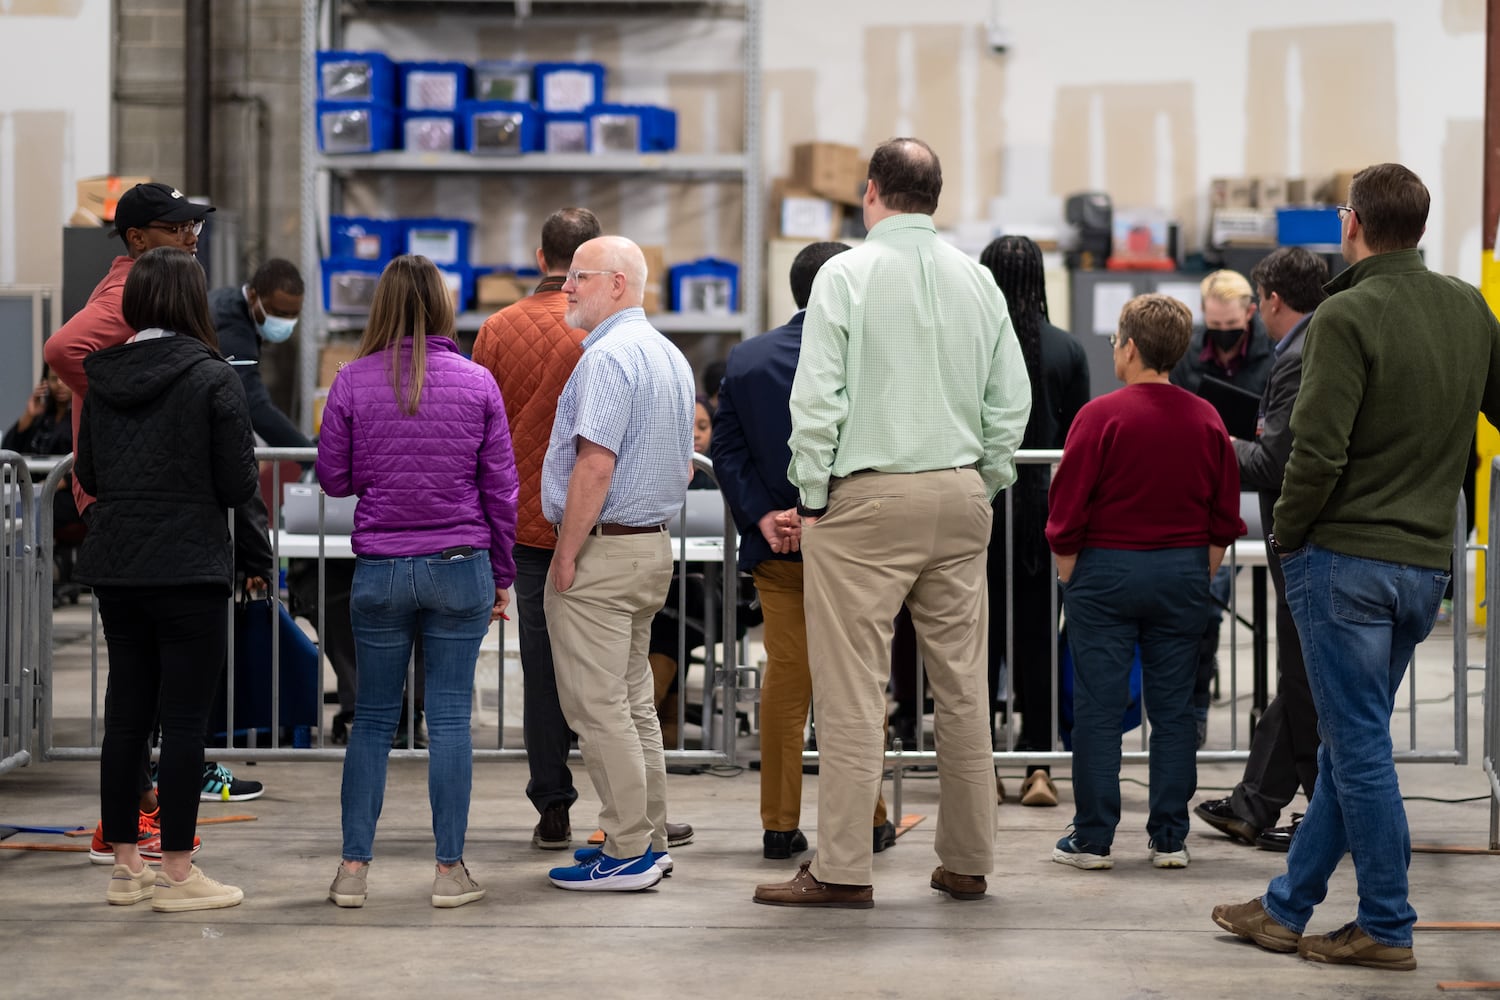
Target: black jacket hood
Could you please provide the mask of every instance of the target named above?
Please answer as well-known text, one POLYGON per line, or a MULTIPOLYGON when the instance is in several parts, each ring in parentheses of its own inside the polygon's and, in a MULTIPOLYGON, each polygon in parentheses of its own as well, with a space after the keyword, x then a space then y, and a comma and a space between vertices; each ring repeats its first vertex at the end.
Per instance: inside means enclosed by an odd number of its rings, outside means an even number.
POLYGON ((115 408, 129 409, 147 404, 160 397, 191 368, 200 364, 225 364, 223 360, 205 344, 193 337, 170 335, 164 337, 119 345, 96 352, 83 362, 90 392, 115 408))

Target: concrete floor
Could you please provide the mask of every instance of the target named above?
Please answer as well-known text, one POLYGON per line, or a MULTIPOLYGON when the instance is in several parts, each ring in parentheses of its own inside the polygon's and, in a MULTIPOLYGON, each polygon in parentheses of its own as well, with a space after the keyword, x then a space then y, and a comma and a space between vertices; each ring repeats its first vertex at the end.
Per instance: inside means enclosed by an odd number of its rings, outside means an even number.
MULTIPOLYGON (((551 887, 544 874, 561 856, 529 847, 535 813, 524 795, 524 763, 477 765, 466 859, 489 896, 454 911, 429 906, 432 847, 422 762, 394 760, 365 908, 340 910, 324 898, 339 856, 339 763, 263 762, 240 772, 267 785, 266 796, 250 803, 203 804, 201 818, 249 813, 256 821, 203 826, 200 865, 212 876, 245 888, 245 903, 232 909, 174 916, 103 903, 108 871, 80 854, 0 850, 0 997, 73 997, 130 991, 165 997, 614 997, 1007 997, 1156 998, 1431 997, 1439 981, 1500 979, 1500 932, 1417 931, 1418 970, 1399 974, 1316 965, 1234 940, 1209 921, 1214 903, 1250 899, 1284 866, 1284 856, 1241 847, 1195 823, 1187 871, 1156 871, 1146 858, 1144 767, 1126 768, 1123 818, 1110 872, 1086 873, 1050 863, 1050 848, 1071 820, 1066 767, 1056 768, 1063 799, 1060 809, 1025 809, 1011 801, 998 810, 997 865, 984 901, 959 903, 930 890, 937 782, 919 773, 905 778, 903 812, 925 817, 877 860, 873 911, 795 910, 751 904, 753 885, 790 877, 797 863, 762 860, 756 772, 670 777, 671 816, 696 827, 695 843, 673 851, 677 872, 653 891, 624 894, 570 894, 551 887)), ((1479 763, 1479 697, 1470 694, 1472 764, 1402 766, 1414 843, 1483 848, 1489 827, 1486 802, 1440 803, 1487 792, 1479 763)), ((1500 856, 1416 853, 1411 866, 1414 903, 1423 922, 1495 920, 1500 913, 1500 856)), ((97 818, 97 764, 53 761, 0 777, 0 823, 93 826, 97 818)), ((1418 672, 1426 705, 1418 729, 1424 746, 1451 731, 1450 634, 1438 632, 1420 653, 1418 672)), ((58 659, 59 705, 87 706, 87 645, 70 610, 58 659)), ((1354 915, 1354 873, 1346 861, 1310 929, 1331 931, 1354 915)), ((1239 764, 1200 765, 1200 800, 1234 784, 1239 764)), ((580 801, 573 812, 577 845, 586 837, 598 804, 579 765, 580 801)), ((808 776, 802 825, 811 838, 816 826, 816 777, 808 776)), ((86 840, 20 834, 6 843, 87 844, 86 840)), ((1229 705, 1215 708, 1211 738, 1227 739, 1229 705)), ((59 710, 59 730, 86 734, 86 720, 59 710)), ((1001 765, 1013 795, 1022 769, 1001 765)), ((1480 660, 1480 635, 1469 640, 1471 663, 1480 660)))

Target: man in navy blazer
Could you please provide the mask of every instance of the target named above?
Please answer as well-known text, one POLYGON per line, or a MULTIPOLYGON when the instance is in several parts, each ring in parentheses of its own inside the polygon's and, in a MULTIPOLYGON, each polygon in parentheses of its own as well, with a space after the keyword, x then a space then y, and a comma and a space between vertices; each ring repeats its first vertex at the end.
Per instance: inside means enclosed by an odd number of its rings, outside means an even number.
MULTIPOLYGON (((803 603, 803 574, 798 529, 779 527, 776 516, 795 510, 799 494, 789 481, 791 419, 788 403, 800 353, 804 312, 816 273, 828 259, 850 248, 843 243, 825 242, 806 246, 794 259, 790 273, 791 290, 799 311, 784 325, 736 346, 730 353, 721 386, 710 451, 719 485, 740 530, 739 567, 753 576, 762 606, 767 664, 761 692, 761 806, 764 858, 784 859, 807 850, 809 844, 800 829, 803 735, 812 698, 803 603)), ((895 842, 894 825, 887 820, 883 797, 877 804, 873 825, 874 850, 878 852, 895 842)))

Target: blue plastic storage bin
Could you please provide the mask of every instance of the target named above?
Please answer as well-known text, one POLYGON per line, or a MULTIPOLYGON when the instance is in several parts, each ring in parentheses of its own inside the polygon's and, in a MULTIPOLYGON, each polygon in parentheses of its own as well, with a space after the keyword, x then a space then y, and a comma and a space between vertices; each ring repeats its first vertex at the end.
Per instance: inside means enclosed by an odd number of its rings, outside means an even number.
POLYGON ((1337 245, 1341 243, 1342 228, 1336 207, 1293 207, 1277 209, 1278 242, 1283 246, 1304 245, 1337 245))
POLYGON ((623 152, 659 152, 673 150, 676 145, 676 114, 672 110, 655 106, 643 105, 597 104, 585 110, 590 122, 590 151, 598 153, 623 152))
POLYGON ((469 252, 473 223, 460 219, 434 217, 404 218, 399 223, 404 234, 403 246, 405 253, 425 256, 439 266, 458 265, 469 266, 469 252))
POLYGON ((454 308, 456 313, 467 310, 474 300, 475 271, 466 263, 455 263, 453 264, 438 264, 437 269, 454 295, 454 308))
POLYGON ((466 149, 462 116, 455 113, 429 112, 409 112, 402 113, 402 146, 406 151, 423 152, 438 152, 466 149))
POLYGON ((320 101, 362 103, 371 102, 393 107, 397 102, 397 74, 394 62, 384 53, 371 51, 326 50, 317 53, 318 93, 320 101))
POLYGON ((404 228, 396 221, 363 217, 331 216, 329 220, 330 258, 366 261, 383 265, 401 251, 405 235, 404 228))
POLYGON ((739 308, 739 266, 732 262, 707 256, 694 261, 674 265, 668 268, 673 311, 723 315, 735 313, 739 308))
POLYGON ((585 153, 591 150, 590 131, 591 133, 590 116, 587 112, 552 112, 544 114, 542 149, 549 153, 585 153))
POLYGON ((372 103, 345 103, 320 101, 317 106, 319 150, 329 154, 355 154, 397 149, 396 112, 388 106, 372 103))
POLYGON ((469 100, 470 67, 463 62, 449 61, 413 61, 398 63, 401 83, 401 106, 408 111, 432 111, 455 112, 464 101, 469 100))
POLYGON ((579 111, 603 101, 605 76, 604 65, 597 63, 563 62, 539 62, 534 67, 536 99, 542 110, 548 112, 579 111))
POLYGON ((321 267, 325 312, 332 314, 363 314, 368 312, 373 300, 374 289, 385 266, 384 262, 349 259, 330 259, 321 261, 321 267))
POLYGON ((464 104, 461 110, 466 147, 472 153, 483 155, 515 155, 540 150, 542 135, 541 114, 534 105, 521 102, 471 101, 464 104))
POLYGON ((500 101, 529 102, 533 100, 533 82, 535 67, 531 62, 516 60, 482 60, 474 64, 471 80, 471 97, 480 101, 500 101))

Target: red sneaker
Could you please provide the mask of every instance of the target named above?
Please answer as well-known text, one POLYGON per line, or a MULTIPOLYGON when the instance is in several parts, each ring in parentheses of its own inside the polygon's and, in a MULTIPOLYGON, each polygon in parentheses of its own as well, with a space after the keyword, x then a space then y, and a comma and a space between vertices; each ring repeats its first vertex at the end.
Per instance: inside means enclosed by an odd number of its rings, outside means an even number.
MULTIPOLYGON (((161 839, 158 821, 159 808, 149 814, 143 811, 139 814, 138 841, 138 848, 142 856, 148 863, 159 864, 162 857, 161 839)), ((94 831, 89 854, 91 864, 114 864, 114 853, 110 844, 103 839, 102 820, 94 831)), ((195 835, 192 852, 195 856, 201 848, 201 839, 195 835)))

